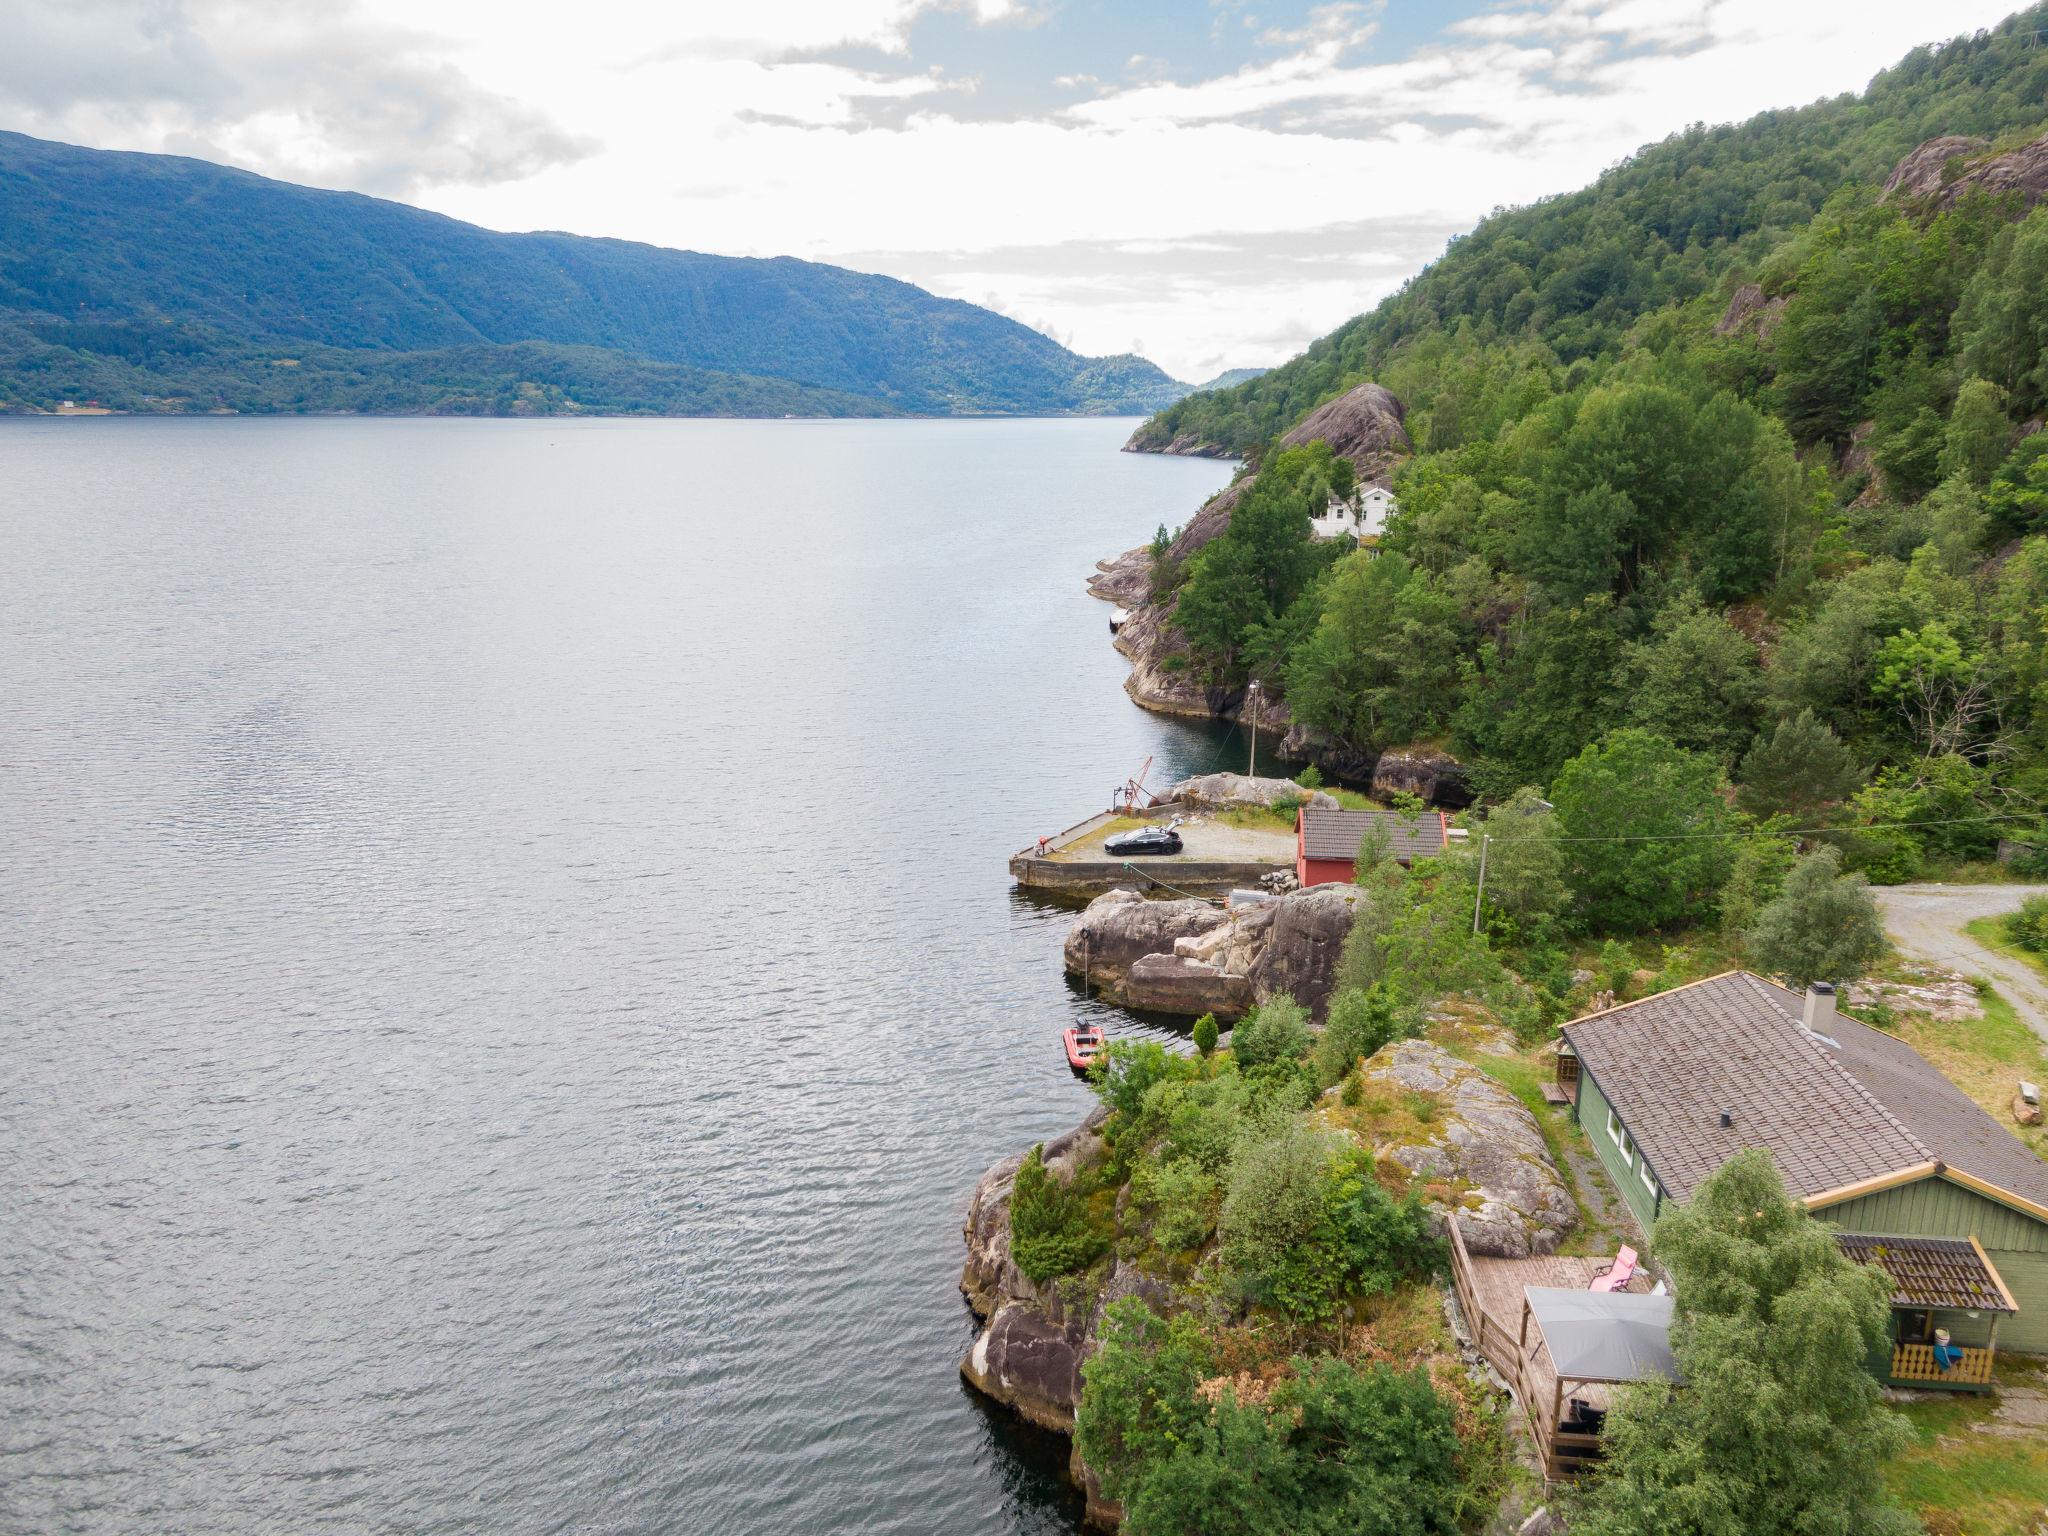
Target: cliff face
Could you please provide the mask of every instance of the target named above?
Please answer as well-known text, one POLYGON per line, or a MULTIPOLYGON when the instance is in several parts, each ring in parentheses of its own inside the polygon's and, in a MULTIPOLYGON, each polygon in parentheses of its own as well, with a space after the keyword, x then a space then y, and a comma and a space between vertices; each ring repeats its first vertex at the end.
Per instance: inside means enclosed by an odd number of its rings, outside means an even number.
POLYGON ((2048 134, 2015 149, 1989 155, 1987 140, 1950 134, 1924 142, 1901 160, 1883 185, 1883 197, 1925 204, 1930 209, 1947 209, 1973 190, 1995 195, 2016 191, 2030 208, 2048 194, 2048 134))

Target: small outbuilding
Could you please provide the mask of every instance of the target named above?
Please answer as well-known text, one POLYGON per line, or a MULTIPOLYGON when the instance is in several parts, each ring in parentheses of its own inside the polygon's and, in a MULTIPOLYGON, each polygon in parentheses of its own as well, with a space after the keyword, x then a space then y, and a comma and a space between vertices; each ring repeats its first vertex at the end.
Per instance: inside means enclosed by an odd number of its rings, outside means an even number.
POLYGON ((1354 881, 1357 856, 1367 835, 1382 834, 1396 863, 1411 867, 1415 859, 1441 855, 1452 840, 1448 817, 1440 812, 1408 813, 1378 810, 1346 810, 1304 806, 1298 810, 1296 876, 1302 886, 1354 881))

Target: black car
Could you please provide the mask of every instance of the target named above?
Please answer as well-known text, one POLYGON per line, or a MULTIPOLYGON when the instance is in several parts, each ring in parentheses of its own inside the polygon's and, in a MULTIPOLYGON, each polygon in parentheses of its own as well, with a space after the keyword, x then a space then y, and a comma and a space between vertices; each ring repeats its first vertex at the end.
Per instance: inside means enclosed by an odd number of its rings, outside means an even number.
POLYGON ((1180 835, 1170 826, 1160 827, 1145 827, 1111 837, 1103 844, 1107 853, 1114 856, 1168 855, 1181 853, 1183 844, 1180 835))

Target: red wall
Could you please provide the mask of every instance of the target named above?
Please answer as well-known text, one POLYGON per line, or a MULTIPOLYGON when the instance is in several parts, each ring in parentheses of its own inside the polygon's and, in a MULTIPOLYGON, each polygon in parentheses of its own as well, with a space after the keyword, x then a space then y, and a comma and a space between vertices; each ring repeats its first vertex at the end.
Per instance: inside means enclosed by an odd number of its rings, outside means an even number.
POLYGON ((1352 861, 1338 860, 1309 860, 1298 852, 1296 868, 1297 878, 1304 887, 1323 883, 1350 882, 1354 877, 1354 866, 1352 861))

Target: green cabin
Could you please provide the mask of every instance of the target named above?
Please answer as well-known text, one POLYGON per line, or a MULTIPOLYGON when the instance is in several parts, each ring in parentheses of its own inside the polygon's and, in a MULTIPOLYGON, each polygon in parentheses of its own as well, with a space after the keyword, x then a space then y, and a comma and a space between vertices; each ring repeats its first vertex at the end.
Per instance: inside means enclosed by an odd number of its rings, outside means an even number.
POLYGON ((1836 1229, 1846 1252, 1887 1271, 1894 1289, 1889 1357, 1872 1364, 1887 1381, 1918 1387, 1987 1389, 1996 1348, 2048 1355, 2048 1165, 1903 1042, 1838 1013, 1832 988, 1817 985, 1804 995, 1740 970, 1567 1023, 1558 1047, 1558 1082, 1604 1168, 1646 1231, 1666 1200, 1682 1200, 1735 1152, 1758 1146, 1771 1152, 1791 1192, 1836 1229))

